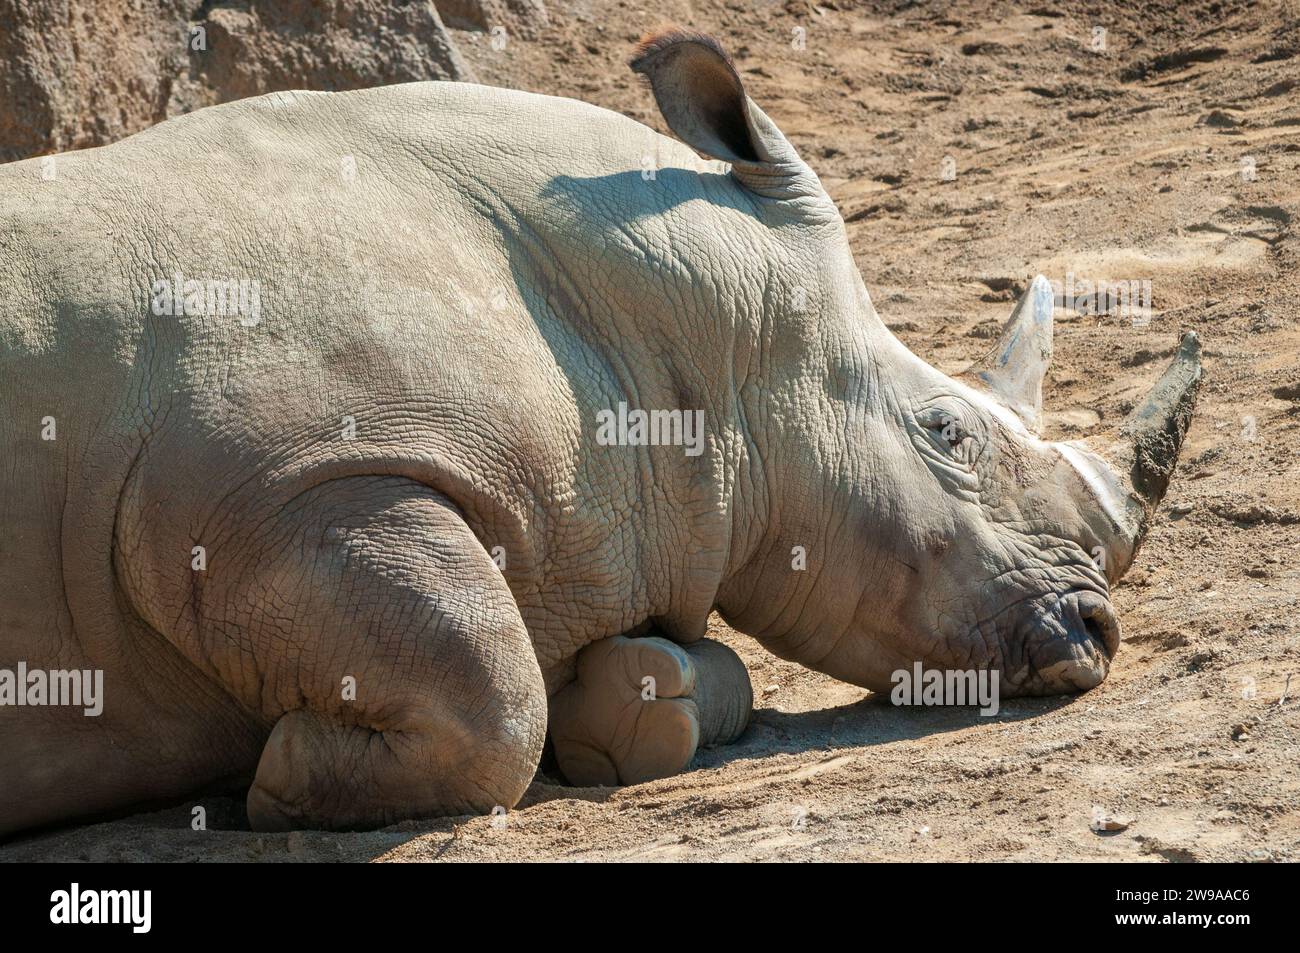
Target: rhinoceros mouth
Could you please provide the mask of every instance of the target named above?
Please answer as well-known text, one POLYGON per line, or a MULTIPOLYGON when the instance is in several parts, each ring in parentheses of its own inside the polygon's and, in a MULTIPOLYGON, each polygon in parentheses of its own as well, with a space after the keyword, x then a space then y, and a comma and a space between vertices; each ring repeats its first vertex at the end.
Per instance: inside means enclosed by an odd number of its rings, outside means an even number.
POLYGON ((1099 685, 1107 675, 1120 643, 1121 630, 1117 614, 1106 595, 1090 588, 1073 588, 1063 592, 1035 599, 1018 634, 1019 645, 1010 657, 1022 659, 1024 663, 1006 677, 1010 694, 1046 695, 1085 691, 1099 685))

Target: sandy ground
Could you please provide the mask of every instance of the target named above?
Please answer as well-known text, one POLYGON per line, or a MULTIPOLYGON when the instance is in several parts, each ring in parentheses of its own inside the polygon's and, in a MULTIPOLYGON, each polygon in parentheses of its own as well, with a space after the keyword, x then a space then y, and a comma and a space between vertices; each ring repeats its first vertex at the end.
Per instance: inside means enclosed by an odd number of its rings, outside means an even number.
POLYGON ((1081 698, 1007 701, 996 718, 954 709, 905 709, 774 658, 718 622, 717 631, 750 665, 758 710, 738 745, 702 752, 684 776, 622 789, 572 789, 540 776, 521 807, 504 818, 451 818, 360 834, 257 835, 247 830, 239 797, 205 799, 209 831, 190 831, 191 806, 28 838, 0 849, 0 859, 187 860, 1070 860, 1300 860, 1300 331, 1295 308, 1300 276, 1300 4, 1047 2, 1017 10, 987 3, 734 2, 667 0, 648 13, 622 1, 551 2, 552 27, 536 42, 493 51, 483 35, 458 34, 463 49, 487 81, 586 99, 662 127, 650 97, 623 65, 640 31, 667 19, 719 34, 733 53, 750 92, 813 164, 846 216, 857 260, 881 315, 915 351, 949 372, 978 356, 1030 277, 1151 281, 1154 311, 1146 327, 1125 316, 1057 311, 1056 361, 1045 388, 1050 437, 1104 437, 1162 370, 1181 329, 1195 328, 1205 341, 1207 378, 1175 483, 1134 569, 1115 593, 1126 636, 1109 681, 1081 698), (1092 831, 1095 811, 1127 819, 1125 830, 1092 831))

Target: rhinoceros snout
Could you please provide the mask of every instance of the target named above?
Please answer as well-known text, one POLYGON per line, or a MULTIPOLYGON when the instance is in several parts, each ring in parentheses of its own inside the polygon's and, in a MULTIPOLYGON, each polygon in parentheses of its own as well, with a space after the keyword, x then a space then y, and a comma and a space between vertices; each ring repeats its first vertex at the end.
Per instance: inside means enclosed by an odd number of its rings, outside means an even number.
POLYGON ((1081 692, 1094 688, 1106 678, 1111 661, 1118 650, 1121 634, 1118 616, 1108 599, 1100 593, 1084 590, 1074 590, 1054 599, 1050 606, 1036 614, 1024 636, 1029 667, 1024 677, 1012 680, 1009 694, 1032 695, 1051 695, 1081 692))

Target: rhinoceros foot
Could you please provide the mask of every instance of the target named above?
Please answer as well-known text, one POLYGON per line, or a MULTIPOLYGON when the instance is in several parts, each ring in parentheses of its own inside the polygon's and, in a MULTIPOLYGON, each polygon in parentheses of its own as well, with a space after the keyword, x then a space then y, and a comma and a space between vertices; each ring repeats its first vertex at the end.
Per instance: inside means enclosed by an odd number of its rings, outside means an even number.
POLYGON ((577 678, 551 701, 549 726, 559 767, 569 782, 580 785, 612 785, 637 783, 677 774, 689 764, 698 747, 732 742, 745 730, 752 707, 752 691, 745 665, 727 646, 706 640, 684 647, 658 637, 630 638, 619 636, 591 644, 578 655, 577 678))

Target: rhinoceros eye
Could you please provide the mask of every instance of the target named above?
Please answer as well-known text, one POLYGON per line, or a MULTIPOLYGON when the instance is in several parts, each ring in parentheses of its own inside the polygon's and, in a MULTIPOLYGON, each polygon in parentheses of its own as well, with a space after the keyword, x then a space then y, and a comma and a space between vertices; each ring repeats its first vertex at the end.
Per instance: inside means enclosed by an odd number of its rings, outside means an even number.
POLYGON ((915 421, 917 426, 913 433, 913 443, 930 466, 951 477, 955 474, 972 474, 983 451, 983 428, 977 413, 956 399, 938 401, 925 407, 916 414, 915 421))
POLYGON ((958 419, 950 413, 939 408, 932 408, 921 415, 921 423, 937 442, 945 445, 950 449, 955 450, 961 447, 971 436, 958 419))

